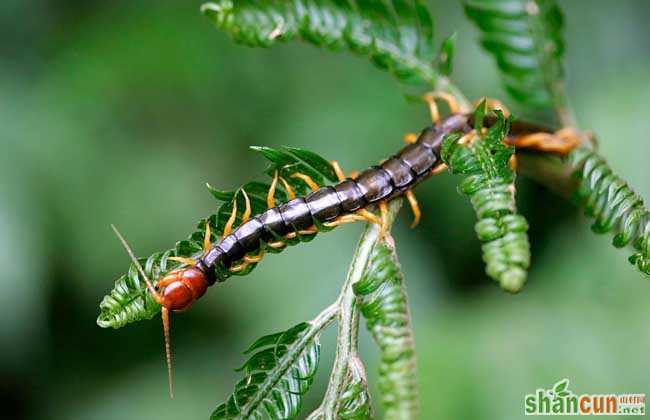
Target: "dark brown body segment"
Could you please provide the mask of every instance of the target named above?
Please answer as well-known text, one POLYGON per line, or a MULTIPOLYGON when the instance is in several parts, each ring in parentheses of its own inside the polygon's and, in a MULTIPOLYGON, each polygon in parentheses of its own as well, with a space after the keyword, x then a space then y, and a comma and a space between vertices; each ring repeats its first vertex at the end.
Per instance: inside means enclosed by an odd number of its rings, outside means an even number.
MULTIPOLYGON (((315 221, 320 223, 329 222, 343 215, 349 214, 375 203, 400 195, 430 175, 432 170, 441 163, 440 150, 444 136, 456 131, 466 132, 471 129, 468 116, 456 114, 447 118, 434 127, 430 127, 422 131, 416 142, 405 147, 396 155, 388 159, 379 166, 374 166, 364 171, 355 179, 347 179, 333 186, 325 186, 303 198, 296 198, 276 208, 270 209, 243 224, 213 247, 197 264, 198 269, 214 272, 213 267, 220 265, 226 269, 249 253, 257 251, 261 245, 261 241, 267 242, 280 240, 286 234, 311 227, 315 221)), ((213 275, 210 279, 210 285, 216 280, 213 275)))

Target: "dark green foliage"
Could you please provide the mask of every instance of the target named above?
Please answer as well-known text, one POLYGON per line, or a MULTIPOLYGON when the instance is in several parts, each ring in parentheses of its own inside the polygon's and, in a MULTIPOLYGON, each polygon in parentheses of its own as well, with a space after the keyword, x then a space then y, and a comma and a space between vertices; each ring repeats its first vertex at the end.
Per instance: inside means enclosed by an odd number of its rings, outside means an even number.
POLYGON ((347 49, 359 55, 368 57, 379 67, 387 70, 402 80, 423 82, 432 86, 436 84, 437 76, 432 66, 435 53, 432 21, 425 6, 418 0, 295 0, 262 2, 251 0, 222 0, 204 4, 201 9, 221 29, 229 33, 237 42, 256 47, 269 47, 278 42, 286 42, 297 38, 312 44, 334 50, 347 49))
POLYGON ((225 403, 218 406, 211 416, 211 420, 224 419, 247 419, 251 418, 292 419, 298 415, 302 406, 303 396, 310 388, 319 363, 320 347, 317 334, 321 330, 312 328, 311 323, 301 323, 286 331, 262 337, 250 346, 246 353, 255 352, 238 371, 243 371, 246 375, 235 387, 234 392, 225 403))
POLYGON ((418 396, 415 347, 407 298, 403 284, 404 278, 393 246, 385 241, 381 241, 373 248, 368 265, 361 280, 353 286, 361 312, 366 321, 367 326, 380 350, 379 387, 386 418, 397 418, 412 419, 417 418, 418 408, 418 396))
MULTIPOLYGON (((235 226, 241 223, 241 218, 245 208, 245 200, 240 191, 244 189, 249 197, 253 215, 259 214, 267 208, 267 195, 270 185, 262 182, 249 182, 236 191, 221 191, 208 186, 209 190, 220 205, 217 212, 200 221, 196 229, 188 239, 177 242, 174 248, 163 252, 156 253, 141 262, 148 277, 154 281, 169 272, 183 265, 167 259, 171 256, 199 259, 203 254, 203 241, 205 234, 206 221, 210 222, 213 243, 219 239, 231 214, 233 203, 237 201, 237 216, 235 226)), ((98 326, 120 328, 128 323, 151 318, 160 311, 160 306, 152 299, 135 267, 131 265, 128 272, 116 280, 114 289, 100 302, 100 314, 97 320, 98 326)), ((294 148, 273 149, 266 147, 252 147, 272 163, 266 172, 271 176, 276 172, 287 181, 296 194, 305 195, 310 191, 304 181, 290 176, 297 172, 308 174, 318 185, 326 185, 337 181, 336 174, 328 161, 314 153, 302 149, 294 148)), ((276 205, 287 201, 288 195, 281 183, 277 184, 275 196, 276 205)), ((255 264, 251 264, 244 270, 234 273, 218 268, 218 275, 224 278, 232 274, 245 275, 255 268, 255 264)), ((286 241, 289 245, 311 240, 316 235, 300 235, 294 239, 286 241)), ((266 247, 267 252, 279 252, 282 250, 266 247)))
POLYGON ((481 43, 485 50, 494 57, 500 70, 507 89, 514 99, 529 105, 545 107, 565 107, 562 58, 564 51, 564 43, 562 37, 563 17, 560 9, 553 0, 466 0, 465 5, 466 13, 482 32, 481 43))
MULTIPOLYGON (((503 289, 512 292, 518 292, 525 282, 530 261, 529 241, 527 236, 528 224, 523 216, 517 214, 515 201, 514 174, 509 165, 510 158, 514 152, 514 148, 501 143, 509 129, 509 123, 498 110, 499 120, 481 138, 468 144, 459 144, 460 135, 449 136, 443 143, 442 158, 449 166, 452 173, 466 176, 459 186, 459 191, 469 197, 477 215, 478 221, 475 227, 479 239, 482 243, 483 257, 486 264, 486 271, 489 276, 498 281, 503 289)), ((475 115, 476 124, 480 127, 484 113, 484 102, 478 109, 475 115)))
POLYGON ((613 246, 620 248, 632 243, 637 252, 629 258, 630 262, 646 275, 650 275, 650 213, 642 198, 631 189, 626 182, 616 175, 601 156, 586 147, 582 147, 573 151, 569 157, 574 170, 574 175, 580 182, 579 188, 576 192, 576 198, 585 208, 586 215, 595 219, 592 230, 596 233, 616 232, 613 241, 613 246))

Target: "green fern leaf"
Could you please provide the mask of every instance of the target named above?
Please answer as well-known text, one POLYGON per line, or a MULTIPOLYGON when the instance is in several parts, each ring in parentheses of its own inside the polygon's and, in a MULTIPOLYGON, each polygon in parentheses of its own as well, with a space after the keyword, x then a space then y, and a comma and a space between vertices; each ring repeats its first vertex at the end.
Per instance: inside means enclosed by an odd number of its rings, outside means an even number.
POLYGON ((371 401, 365 372, 362 362, 356 357, 351 357, 348 361, 348 365, 347 376, 342 388, 341 394, 337 402, 336 415, 336 419, 363 420, 371 420, 373 416, 371 401))
POLYGON ((484 49, 494 57, 500 70, 506 88, 513 98, 523 103, 534 106, 564 108, 566 104, 564 85, 564 73, 562 59, 564 52, 564 44, 562 36, 563 18, 561 10, 553 0, 466 0, 465 5, 466 13, 482 32, 481 43, 484 49))
POLYGON ((254 352, 248 360, 238 371, 243 371, 245 376, 235 387, 234 392, 227 401, 216 408, 211 416, 211 420, 224 419, 248 419, 252 418, 293 419, 298 415, 302 406, 304 396, 311 386, 318 367, 320 352, 319 336, 323 328, 333 320, 336 314, 335 308, 326 311, 311 323, 301 323, 283 332, 265 336, 253 343, 246 353, 254 352))
POLYGON ((230 34, 235 41, 253 47, 269 47, 277 43, 299 39, 317 46, 335 50, 347 49, 356 54, 367 57, 380 68, 386 69, 401 80, 423 82, 432 86, 436 85, 437 76, 432 64, 435 54, 432 21, 425 6, 418 0, 295 0, 262 2, 253 0, 221 0, 204 4, 201 9, 219 28, 230 34))
MULTIPOLYGON (((443 144, 442 157, 452 173, 466 176, 459 185, 459 191, 469 197, 478 219, 475 229, 479 239, 482 243, 483 257, 486 264, 486 271, 489 276, 498 281, 503 289, 510 292, 518 292, 525 282, 530 261, 530 248, 527 234, 528 224, 524 217, 517 214, 514 193, 514 174, 509 165, 510 158, 514 152, 514 148, 501 143, 509 130, 509 123, 498 110, 498 120, 481 139, 475 141, 468 145, 458 143, 460 135, 447 136, 443 144)), ((484 102, 475 112, 475 120, 482 120, 484 102)))
MULTIPOLYGON (((157 279, 183 265, 168 259, 173 256, 197 259, 202 256, 206 222, 210 223, 213 243, 221 237, 227 222, 231 215, 234 203, 237 202, 237 213, 235 226, 241 223, 245 205, 243 194, 237 192, 243 189, 249 197, 253 216, 267 209, 267 193, 270 187, 267 183, 255 181, 244 184, 240 189, 232 191, 221 191, 208 185, 208 189, 219 204, 217 211, 199 222, 194 232, 185 240, 177 242, 175 247, 164 252, 158 252, 140 261, 149 279, 157 279)), ((100 302, 100 313, 96 323, 101 327, 119 328, 131 322, 150 319, 160 311, 160 306, 151 297, 142 278, 132 264, 127 273, 116 280, 113 290, 100 302)), ((277 172, 289 185, 292 191, 300 195, 306 195, 310 190, 305 181, 291 176, 298 172, 309 176, 321 186, 337 182, 336 174, 328 161, 313 152, 296 148, 275 149, 264 147, 253 147, 252 149, 260 152, 271 163, 266 173, 272 177, 277 172)), ((279 182, 275 194, 275 205, 287 202, 289 194, 279 182)), ((255 268, 256 264, 251 264, 244 270, 234 273, 217 268, 219 277, 225 278, 231 275, 247 275, 255 268)), ((302 235, 287 241, 288 246, 313 239, 316 235, 302 235)), ((281 249, 266 247, 267 252, 280 252, 281 249)))
POLYGON ((650 276, 650 212, 641 197, 632 190, 626 182, 615 174, 604 159, 595 152, 585 147, 575 149, 568 158, 574 169, 574 176, 579 180, 580 184, 575 197, 577 202, 584 206, 586 215, 595 219, 592 229, 595 233, 606 233, 612 231, 616 233, 613 240, 613 245, 618 248, 632 244, 637 252, 628 259, 639 271, 650 276))
POLYGON ((359 306, 367 326, 380 350, 379 387, 386 418, 415 419, 418 413, 418 395, 415 347, 407 298, 403 283, 404 279, 395 250, 389 242, 381 241, 373 248, 368 265, 361 280, 353 285, 359 306))

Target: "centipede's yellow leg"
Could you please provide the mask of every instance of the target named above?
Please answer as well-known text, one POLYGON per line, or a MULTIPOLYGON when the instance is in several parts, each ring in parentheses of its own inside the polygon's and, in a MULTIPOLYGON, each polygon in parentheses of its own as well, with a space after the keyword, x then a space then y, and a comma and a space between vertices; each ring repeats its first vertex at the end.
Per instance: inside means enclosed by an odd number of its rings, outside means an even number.
POLYGON ((291 200, 296 198, 296 194, 295 193, 289 184, 283 177, 279 177, 279 179, 285 189, 287 193, 288 198, 291 200))
POLYGON ((275 241, 271 242, 268 242, 266 245, 272 248, 276 249, 280 249, 285 247, 286 245, 286 243, 282 241, 275 241))
POLYGON ((309 228, 292 232, 289 233, 284 236, 283 239, 289 240, 301 235, 309 235, 314 234, 318 232, 318 227, 314 226, 309 227, 309 228))
POLYGON ((510 143, 515 145, 518 148, 523 148, 565 155, 581 144, 582 140, 579 134, 573 128, 564 128, 552 133, 535 133, 521 136, 516 138, 510 143))
POLYGON ((340 182, 345 181, 346 177, 343 171, 338 162, 339 161, 330 161, 330 163, 337 177, 340 182))
POLYGON ((177 279, 173 277, 168 277, 157 281, 155 284, 155 287, 158 288, 165 287, 174 282, 178 280, 177 279))
POLYGON ((209 251, 211 248, 211 232, 210 219, 206 219, 205 228, 205 232, 203 244, 203 248, 205 252, 209 251))
POLYGON ((323 223, 324 226, 329 227, 334 227, 349 223, 360 221, 368 221, 365 217, 360 216, 356 214, 351 214, 347 215, 341 216, 336 219, 330 222, 323 223))
POLYGON ((247 266, 248 268, 249 263, 245 262, 242 263, 234 266, 230 266, 229 271, 235 273, 240 272, 246 268, 247 266))
POLYGON ((434 91, 423 96, 422 99, 428 104, 431 117, 433 123, 436 124, 440 121, 440 113, 436 101, 438 99, 442 100, 447 103, 449 109, 452 114, 458 113, 460 110, 460 106, 458 102, 454 96, 448 93, 440 91, 434 91))
POLYGON ((257 255, 251 256, 246 255, 244 258, 245 261, 249 263, 257 263, 261 261, 263 259, 264 255, 264 251, 262 249, 257 255))
POLYGON ((252 211, 249 197, 244 189, 241 189, 242 193, 244 197, 245 203, 245 210, 243 214, 242 215, 242 223, 243 223, 247 222, 250 218, 252 211))
POLYGON ((365 220, 371 223, 377 224, 381 224, 382 223, 380 218, 378 216, 373 213, 365 209, 361 209, 357 211, 356 210, 356 214, 360 216, 365 220))
MULTIPOLYGON (((331 164, 337 176, 338 180, 342 182, 346 180, 346 177, 343 171, 337 161, 330 161, 331 164)), ((358 171, 352 171, 348 177, 348 178, 352 179, 356 179, 358 175, 358 171)))
POLYGON ((444 163, 438 165, 431 170, 431 175, 437 175, 447 170, 448 169, 448 165, 444 163))
POLYGON ((308 235, 318 233, 318 229, 316 226, 312 226, 306 229, 300 230, 297 232, 299 236, 300 235, 308 235))
POLYGON ((440 113, 434 97, 432 94, 427 94, 422 97, 423 100, 428 104, 430 113, 431 119, 434 124, 437 124, 440 120, 440 113))
POLYGON ((380 229, 379 240, 383 239, 387 231, 388 227, 388 210, 387 201, 383 201, 379 203, 380 215, 380 229))
POLYGON ((319 185, 309 176, 305 174, 301 173, 295 173, 290 176, 293 178, 297 178, 303 180, 309 187, 312 191, 315 191, 319 189, 319 185))
POLYGON ((419 223, 421 219, 421 211, 417 200, 412 190, 407 190, 405 194, 411 208, 414 218, 412 223, 410 227, 412 228, 416 227, 419 223))
POLYGON ((269 209, 275 207, 275 199, 274 197, 277 185, 278 179, 278 171, 276 170, 274 174, 273 180, 267 194, 267 206, 269 209))
POLYGON ((404 142, 408 144, 413 144, 417 142, 418 136, 416 133, 408 132, 410 133, 406 133, 403 137, 404 142))
POLYGON ((247 261, 243 262, 243 263, 233 266, 230 267, 229 271, 235 273, 240 272, 250 265, 247 261))
POLYGON ((171 256, 173 257, 169 257, 166 259, 170 260, 184 264, 189 266, 193 266, 197 263, 194 259, 190 258, 182 257, 171 256))
POLYGON ((582 138, 578 132, 574 129, 570 127, 566 127, 556 131, 555 135, 565 143, 557 149, 558 153, 567 154, 577 147, 582 143, 582 138))
POLYGON ((244 262, 241 263, 237 265, 230 267, 230 271, 235 273, 243 270, 252 264, 258 263, 262 260, 264 255, 264 251, 261 250, 258 255, 251 256, 247 256, 249 255, 244 256, 244 262))
POLYGON ((229 235, 232 231, 233 226, 235 222, 237 213, 237 196, 236 194, 233 200, 233 206, 230 217, 229 218, 224 228, 223 235, 222 237, 225 237, 229 235))
POLYGON ((460 112, 460 106, 458 102, 454 96, 450 94, 445 92, 437 91, 435 94, 436 96, 446 102, 449 108, 450 112, 454 114, 460 112))

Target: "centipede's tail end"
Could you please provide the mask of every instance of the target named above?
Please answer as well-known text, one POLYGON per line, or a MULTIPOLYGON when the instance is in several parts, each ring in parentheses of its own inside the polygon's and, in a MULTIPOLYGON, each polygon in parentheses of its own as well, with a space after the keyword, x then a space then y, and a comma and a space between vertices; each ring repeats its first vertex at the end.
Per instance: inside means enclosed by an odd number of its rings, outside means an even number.
POLYGON ((162 319, 165 344, 166 360, 167 369, 168 373, 168 377, 169 395, 172 400, 174 398, 173 385, 173 377, 172 358, 171 349, 170 328, 170 324, 169 311, 165 306, 161 310, 162 319))

